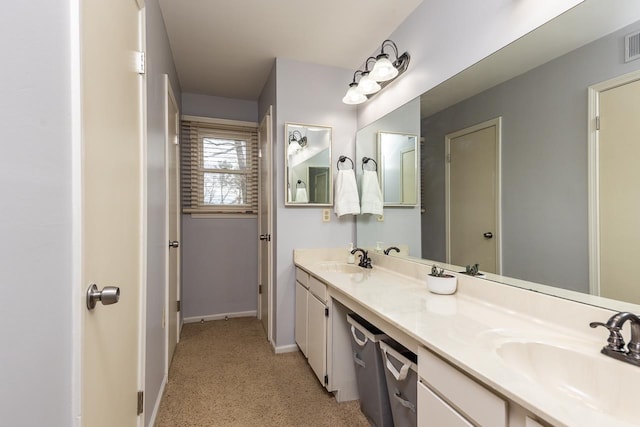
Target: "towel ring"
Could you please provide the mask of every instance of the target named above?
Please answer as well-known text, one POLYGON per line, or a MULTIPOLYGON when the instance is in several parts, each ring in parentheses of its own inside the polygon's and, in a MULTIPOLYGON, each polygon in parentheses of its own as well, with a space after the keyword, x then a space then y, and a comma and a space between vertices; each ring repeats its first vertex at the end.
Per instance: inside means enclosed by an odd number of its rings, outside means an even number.
POLYGON ((343 155, 341 155, 337 163, 337 169, 340 170, 339 166, 340 164, 345 162, 345 160, 349 160, 351 163, 351 169, 355 168, 354 167, 354 164, 352 160, 348 157, 343 155))
POLYGON ((299 185, 302 184, 303 188, 306 188, 306 186, 305 182, 299 179, 296 184, 296 188, 298 188, 299 185))
POLYGON ((364 168, 366 164, 368 164, 369 161, 372 161, 374 164, 375 165, 373 171, 377 171, 377 163, 373 158, 367 157, 366 156, 362 158, 362 168, 363 172, 365 170, 364 168))

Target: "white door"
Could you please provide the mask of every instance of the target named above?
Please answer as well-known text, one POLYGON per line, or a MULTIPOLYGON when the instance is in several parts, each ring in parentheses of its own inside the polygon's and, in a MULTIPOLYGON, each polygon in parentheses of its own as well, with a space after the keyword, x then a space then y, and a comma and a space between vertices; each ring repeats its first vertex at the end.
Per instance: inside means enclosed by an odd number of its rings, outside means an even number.
POLYGON ((401 204, 416 204, 416 149, 411 149, 409 150, 402 150, 401 155, 401 204))
POLYGON ((117 304, 105 306, 99 303, 90 312, 84 300, 76 302, 82 305, 82 315, 81 422, 84 427, 136 426, 139 420, 137 413, 137 393, 141 384, 142 360, 141 294, 143 290, 143 244, 145 240, 143 224, 143 169, 142 94, 144 79, 136 70, 136 52, 141 50, 141 12, 135 0, 102 1, 98 0, 84 0, 80 2, 81 121, 82 130, 81 203, 81 285, 83 293, 92 282, 100 289, 106 286, 120 287, 120 300, 117 304))
POLYGON ((326 338, 327 334, 327 318, 325 314, 326 305, 311 293, 309 292, 307 298, 307 352, 308 362, 321 384, 325 385, 325 377, 327 370, 327 342, 326 338))
POLYGON ((304 356, 307 357, 307 334, 308 312, 307 306, 308 304, 308 291, 301 283, 296 280, 295 295, 295 340, 304 356))
POLYGON ((258 251, 259 255, 259 315, 268 339, 271 343, 272 337, 272 331, 270 318, 272 303, 272 273, 273 245, 271 241, 271 236, 273 220, 272 205, 272 190, 273 186, 272 177, 272 107, 270 106, 258 129, 259 146, 261 155, 260 164, 259 229, 260 238, 258 251))
POLYGON ((638 225, 638 214, 640 210, 640 168, 637 163, 640 155, 640 79, 599 93, 599 104, 600 126, 598 138, 599 180, 599 213, 600 269, 600 296, 640 304, 640 287, 628 285, 630 278, 637 276, 638 248, 640 244, 640 229, 638 225))
POLYGON ((179 300, 180 274, 180 224, 179 169, 179 111, 167 75, 165 75, 166 111, 166 155, 167 177, 168 243, 167 247, 168 255, 168 296, 167 300, 168 326, 168 338, 167 371, 171 362, 176 345, 179 340, 179 314, 177 306, 179 300))
POLYGON ((482 272, 499 273, 499 163, 500 117, 446 136, 447 163, 446 168, 446 193, 447 263, 463 266, 478 263, 482 272))

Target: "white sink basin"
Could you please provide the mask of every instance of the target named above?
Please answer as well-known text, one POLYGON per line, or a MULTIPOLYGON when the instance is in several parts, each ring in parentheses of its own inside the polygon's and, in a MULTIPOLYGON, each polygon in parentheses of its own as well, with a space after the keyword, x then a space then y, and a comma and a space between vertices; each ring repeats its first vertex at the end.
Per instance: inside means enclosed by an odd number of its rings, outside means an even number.
POLYGON ((325 262, 319 264, 321 270, 325 272, 331 272, 348 273, 350 274, 355 273, 359 273, 363 272, 363 268, 356 265, 338 262, 325 262))
POLYGON ((562 347, 540 342, 505 342, 497 348, 497 353, 508 367, 527 377, 556 395, 576 400, 591 408, 627 422, 637 422, 638 418, 637 412, 638 404, 636 385, 640 383, 640 368, 599 354, 600 348, 595 348, 588 353, 582 350, 562 347))

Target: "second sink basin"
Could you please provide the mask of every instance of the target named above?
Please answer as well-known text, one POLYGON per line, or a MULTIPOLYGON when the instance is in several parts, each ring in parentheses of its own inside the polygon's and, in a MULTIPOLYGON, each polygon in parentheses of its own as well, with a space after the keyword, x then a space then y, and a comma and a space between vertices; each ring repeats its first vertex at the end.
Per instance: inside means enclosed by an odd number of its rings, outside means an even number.
POLYGON ((633 389, 640 381, 640 368, 601 355, 598 348, 592 349, 594 354, 541 342, 505 342, 497 348, 497 355, 511 368, 554 393, 577 400, 588 407, 628 422, 637 422, 637 394, 633 389))

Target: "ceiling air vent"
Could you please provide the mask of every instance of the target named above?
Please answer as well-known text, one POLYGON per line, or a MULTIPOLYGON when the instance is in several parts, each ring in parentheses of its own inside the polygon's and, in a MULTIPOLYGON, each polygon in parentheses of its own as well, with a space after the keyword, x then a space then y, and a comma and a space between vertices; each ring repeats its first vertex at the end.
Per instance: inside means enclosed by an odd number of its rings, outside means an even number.
POLYGON ((629 62, 640 58, 640 31, 635 32, 625 36, 625 62, 629 62))

